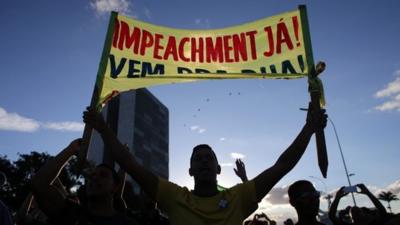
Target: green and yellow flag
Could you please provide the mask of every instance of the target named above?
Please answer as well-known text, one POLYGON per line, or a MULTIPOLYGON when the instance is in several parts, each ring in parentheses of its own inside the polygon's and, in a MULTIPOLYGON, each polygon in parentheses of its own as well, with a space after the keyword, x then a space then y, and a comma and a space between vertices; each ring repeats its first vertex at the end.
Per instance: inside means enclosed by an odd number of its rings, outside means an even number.
POLYGON ((119 92, 157 85, 187 82, 209 79, 275 78, 291 79, 306 77, 310 72, 310 68, 313 64, 311 46, 306 46, 309 38, 308 30, 303 29, 304 20, 300 8, 299 9, 241 25, 221 29, 207 30, 186 30, 163 27, 139 21, 113 12, 111 16, 104 48, 96 83, 97 98, 95 102, 98 106, 119 92))

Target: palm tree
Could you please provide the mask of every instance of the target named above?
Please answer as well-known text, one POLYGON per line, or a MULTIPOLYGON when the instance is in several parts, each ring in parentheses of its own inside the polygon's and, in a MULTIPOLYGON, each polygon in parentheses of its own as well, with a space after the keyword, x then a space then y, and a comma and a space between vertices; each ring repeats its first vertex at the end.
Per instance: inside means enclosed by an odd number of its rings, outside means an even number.
POLYGON ((383 201, 387 201, 388 202, 388 206, 387 208, 389 209, 390 213, 392 213, 391 206, 390 207, 390 202, 393 201, 399 200, 399 198, 391 192, 390 191, 386 192, 382 191, 384 192, 382 192, 378 195, 378 199, 383 201))

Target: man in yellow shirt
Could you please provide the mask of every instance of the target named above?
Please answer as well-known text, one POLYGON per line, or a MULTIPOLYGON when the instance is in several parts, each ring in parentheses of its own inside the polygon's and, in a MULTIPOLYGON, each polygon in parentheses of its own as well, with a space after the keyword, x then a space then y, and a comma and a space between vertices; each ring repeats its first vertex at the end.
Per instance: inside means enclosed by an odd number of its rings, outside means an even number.
POLYGON ((190 162, 189 175, 193 176, 195 185, 194 190, 190 191, 186 188, 177 185, 156 176, 138 163, 133 155, 129 153, 124 145, 120 143, 113 131, 107 126, 102 116, 94 110, 89 108, 84 113, 83 119, 86 124, 91 126, 100 133, 111 154, 118 163, 141 187, 145 191, 147 195, 158 203, 161 209, 166 211, 172 225, 241 225, 244 219, 248 217, 253 211, 257 209, 257 203, 261 201, 278 181, 292 169, 300 159, 304 152, 309 142, 311 137, 316 130, 325 128, 327 117, 324 110, 316 112, 310 110, 314 107, 309 107, 306 123, 294 141, 282 154, 274 165, 261 173, 253 179, 220 192, 217 190, 217 176, 221 170, 214 152, 208 145, 199 145, 194 148, 190 162))
POLYGON ((257 209, 257 202, 254 182, 245 182, 228 189, 221 191, 215 191, 216 179, 216 175, 219 174, 221 169, 214 153, 210 146, 203 144, 195 147, 192 154, 189 173, 195 180, 195 187, 192 192, 185 188, 159 178, 157 194, 156 200, 160 208, 164 209, 168 214, 171 225, 172 224, 239 224, 255 210, 257 209))

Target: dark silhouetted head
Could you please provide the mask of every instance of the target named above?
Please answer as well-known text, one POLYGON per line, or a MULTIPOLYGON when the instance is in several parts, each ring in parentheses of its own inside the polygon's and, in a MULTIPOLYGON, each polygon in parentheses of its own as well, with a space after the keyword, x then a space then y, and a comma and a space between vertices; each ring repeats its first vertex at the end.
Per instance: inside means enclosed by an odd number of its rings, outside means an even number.
POLYGON ((218 163, 216 155, 210 146, 205 144, 201 144, 193 148, 193 150, 190 161, 190 165, 189 174, 194 177, 195 181, 201 181, 199 182, 205 181, 209 182, 210 181, 216 181, 216 175, 221 173, 221 168, 218 163))
POLYGON ((117 188, 120 183, 120 179, 118 175, 112 167, 106 164, 100 164, 93 170, 87 178, 86 183, 86 188, 88 197, 97 197, 109 195, 111 196, 116 192, 117 188))
POLYGON ((289 187, 288 192, 290 204, 295 208, 297 212, 299 217, 314 217, 318 215, 319 207, 319 203, 320 192, 315 189, 312 183, 306 180, 300 180, 295 182, 289 187))

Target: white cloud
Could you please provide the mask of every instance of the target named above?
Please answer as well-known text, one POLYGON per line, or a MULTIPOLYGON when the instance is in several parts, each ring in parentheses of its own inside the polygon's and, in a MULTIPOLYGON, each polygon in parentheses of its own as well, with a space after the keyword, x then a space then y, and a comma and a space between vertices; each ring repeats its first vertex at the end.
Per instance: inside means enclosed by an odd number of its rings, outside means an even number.
POLYGON ((192 131, 195 131, 200 134, 204 133, 206 130, 205 128, 201 128, 200 126, 194 125, 190 127, 191 132, 192 131))
POLYGON ((198 134, 199 132, 200 134, 205 132, 207 130, 203 128, 201 128, 198 130, 198 134))
POLYGON ((144 14, 148 19, 152 19, 152 15, 150 11, 146 6, 144 9, 144 14))
POLYGON ((220 166, 223 167, 233 167, 233 163, 221 163, 220 166))
POLYGON ((373 95, 377 98, 386 98, 385 102, 379 105, 374 107, 375 110, 382 111, 387 111, 396 110, 400 111, 400 70, 397 70, 394 74, 396 78, 395 79, 395 80, 386 85, 384 89, 378 91, 373 95))
POLYGON ((130 4, 131 3, 126 0, 91 0, 90 5, 95 11, 97 15, 101 16, 107 14, 108 14, 112 11, 116 11, 125 14, 129 14, 130 12, 130 4))
POLYGON ((32 119, 21 116, 16 113, 9 113, 4 109, 0 107, 0 130, 9 130, 14 131, 29 132, 33 132, 39 129, 40 126, 38 122, 32 119))
POLYGON ((385 191, 385 192, 389 191, 396 195, 399 195, 400 193, 400 180, 397 180, 385 187, 380 188, 376 188, 376 187, 371 190, 369 186, 368 187, 373 194, 377 195, 382 192, 385 191))
POLYGON ((195 125, 193 126, 192 126, 189 128, 193 131, 194 131, 200 128, 198 127, 200 126, 195 125))
POLYGON ((34 119, 28 118, 21 116, 16 113, 10 113, 1 107, 0 108, 0 130, 4 130, 24 132, 33 132, 37 131, 42 128, 43 129, 47 129, 61 131, 70 131, 75 132, 83 130, 84 124, 77 122, 68 122, 70 121, 62 122, 41 122, 34 119))
POLYGON ((396 181, 388 186, 387 185, 387 190, 391 191, 392 193, 396 195, 400 194, 400 180, 398 180, 396 181))
POLYGON ((232 152, 234 153, 230 153, 231 158, 236 159, 242 159, 246 157, 246 156, 240 153, 232 152))
POLYGON ((397 70, 395 73, 396 79, 388 84, 387 84, 385 88, 375 93, 375 97, 380 98, 385 97, 389 97, 395 94, 396 94, 400 93, 400 70, 397 70))
POLYGON ((76 132, 83 131, 84 127, 84 125, 83 123, 75 122, 71 122, 68 121, 64 122, 47 122, 42 124, 42 127, 46 129, 61 131, 69 131, 76 132))
POLYGON ((223 137, 222 136, 219 140, 221 141, 225 141, 227 139, 223 137))
POLYGON ((209 19, 204 19, 198 18, 194 20, 194 23, 199 26, 206 28, 210 28, 210 23, 209 19))
POLYGON ((290 186, 286 186, 282 187, 277 187, 272 189, 268 194, 265 199, 267 202, 274 205, 287 204, 289 203, 289 200, 287 192, 288 192, 288 187, 290 186))
POLYGON ((400 110, 400 100, 398 100, 394 99, 396 100, 391 100, 387 101, 382 104, 375 107, 376 110, 381 111, 385 111, 396 110, 394 109, 400 110))

